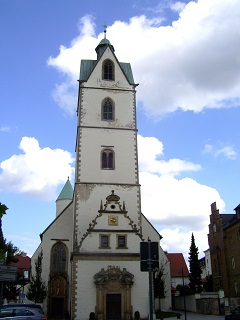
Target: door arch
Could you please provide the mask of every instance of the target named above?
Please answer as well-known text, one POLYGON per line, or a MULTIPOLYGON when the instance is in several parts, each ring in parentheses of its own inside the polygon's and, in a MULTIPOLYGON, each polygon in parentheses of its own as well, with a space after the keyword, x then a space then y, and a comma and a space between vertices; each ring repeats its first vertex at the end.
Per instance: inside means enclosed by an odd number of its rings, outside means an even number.
POLYGON ((96 306, 95 311, 97 319, 102 320, 109 320, 113 319, 113 315, 115 315, 115 318, 129 320, 132 318, 131 290, 131 288, 134 282, 133 279, 134 275, 127 271, 126 268, 120 269, 120 267, 112 266, 108 266, 107 271, 102 267, 101 271, 94 275, 94 282, 96 286, 96 306))

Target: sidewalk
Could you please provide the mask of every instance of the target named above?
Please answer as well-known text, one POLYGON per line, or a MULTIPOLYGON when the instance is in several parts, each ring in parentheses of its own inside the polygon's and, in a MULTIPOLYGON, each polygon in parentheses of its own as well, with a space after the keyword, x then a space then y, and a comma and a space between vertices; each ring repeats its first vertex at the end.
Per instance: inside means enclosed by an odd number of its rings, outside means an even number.
POLYGON ((225 316, 223 315, 209 315, 196 313, 187 311, 186 314, 186 319, 185 318, 185 312, 181 310, 182 311, 176 311, 178 312, 182 315, 180 320, 224 320, 225 318, 225 316))

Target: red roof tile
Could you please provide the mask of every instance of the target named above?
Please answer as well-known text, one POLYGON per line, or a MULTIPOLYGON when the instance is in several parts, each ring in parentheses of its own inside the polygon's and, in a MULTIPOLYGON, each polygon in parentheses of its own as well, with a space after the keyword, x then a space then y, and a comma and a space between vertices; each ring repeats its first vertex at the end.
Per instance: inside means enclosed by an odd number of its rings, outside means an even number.
POLYGON ((166 254, 170 262, 170 268, 171 276, 174 277, 183 277, 181 276, 187 277, 189 276, 189 272, 184 258, 182 253, 168 253, 166 254))
POLYGON ((26 270, 31 268, 31 261, 30 257, 26 256, 16 256, 16 257, 18 260, 19 261, 15 263, 11 263, 11 265, 19 267, 17 268, 19 269, 26 269, 26 270))

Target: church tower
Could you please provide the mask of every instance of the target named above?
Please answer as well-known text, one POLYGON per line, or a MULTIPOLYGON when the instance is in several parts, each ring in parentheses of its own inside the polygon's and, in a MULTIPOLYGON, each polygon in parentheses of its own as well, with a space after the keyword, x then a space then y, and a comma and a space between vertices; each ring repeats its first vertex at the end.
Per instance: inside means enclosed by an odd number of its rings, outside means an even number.
MULTIPOLYGON (((85 320, 94 314, 97 320, 131 320, 138 311, 142 319, 149 315, 148 272, 140 272, 140 242, 149 240, 160 243, 161 236, 141 212, 141 199, 138 168, 136 113, 136 88, 130 64, 118 61, 112 44, 107 40, 105 31, 104 39, 96 46, 96 60, 81 60, 77 116, 75 184, 73 190, 68 179, 56 202, 56 217, 52 222, 41 234, 41 242, 32 258, 32 270, 34 270, 34 262, 40 254, 43 254, 43 280, 48 284, 48 294, 43 303, 44 309, 49 318, 61 318, 70 316, 72 320, 85 320)), ((166 298, 161 301, 162 310, 169 310, 171 306, 170 273, 168 260, 159 243, 159 264, 164 267, 166 298)))
POLYGON ((140 190, 138 174, 136 115, 135 84, 133 78, 131 67, 129 63, 120 63, 115 56, 113 47, 105 37, 96 48, 97 60, 81 60, 78 106, 78 127, 76 147, 75 202, 76 207, 75 218, 75 234, 78 244, 89 225, 96 216, 96 208, 100 209, 100 204, 112 191, 128 204, 128 210, 131 214, 131 218, 139 229, 141 225, 140 190))
POLYGON ((114 48, 106 37, 106 31, 105 36, 96 48, 97 60, 82 60, 80 70, 78 105, 78 122, 76 148, 76 160, 74 202, 74 233, 72 259, 72 299, 73 303, 71 313, 73 319, 86 319, 92 311, 99 320, 112 319, 131 319, 135 311, 139 311, 142 316, 148 316, 148 275, 140 272, 140 242, 149 239, 159 242, 160 236, 141 213, 141 206, 138 164, 136 116, 136 88, 130 64, 119 62, 114 52, 114 48))

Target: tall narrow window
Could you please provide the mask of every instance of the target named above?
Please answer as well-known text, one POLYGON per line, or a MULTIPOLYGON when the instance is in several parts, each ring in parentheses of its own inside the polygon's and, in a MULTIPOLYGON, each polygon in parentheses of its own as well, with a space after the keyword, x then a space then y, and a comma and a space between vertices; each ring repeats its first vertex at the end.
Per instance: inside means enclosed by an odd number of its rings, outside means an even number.
POLYGON ((110 98, 106 98, 102 103, 102 120, 114 120, 114 106, 113 102, 110 98))
POLYGON ((117 235, 117 248, 127 248, 127 240, 126 235, 117 235))
POLYGON ((114 169, 114 154, 113 150, 109 149, 106 149, 102 150, 102 156, 101 154, 102 160, 101 158, 102 162, 102 169, 114 169))
POLYGON ((67 252, 65 244, 61 243, 57 243, 52 249, 52 271, 56 272, 57 271, 66 271, 67 267, 67 252))
POLYGON ((114 65, 112 61, 110 60, 105 60, 103 63, 103 72, 102 76, 103 80, 114 80, 114 65))
POLYGON ((109 248, 110 246, 109 235, 100 235, 100 248, 109 248))

